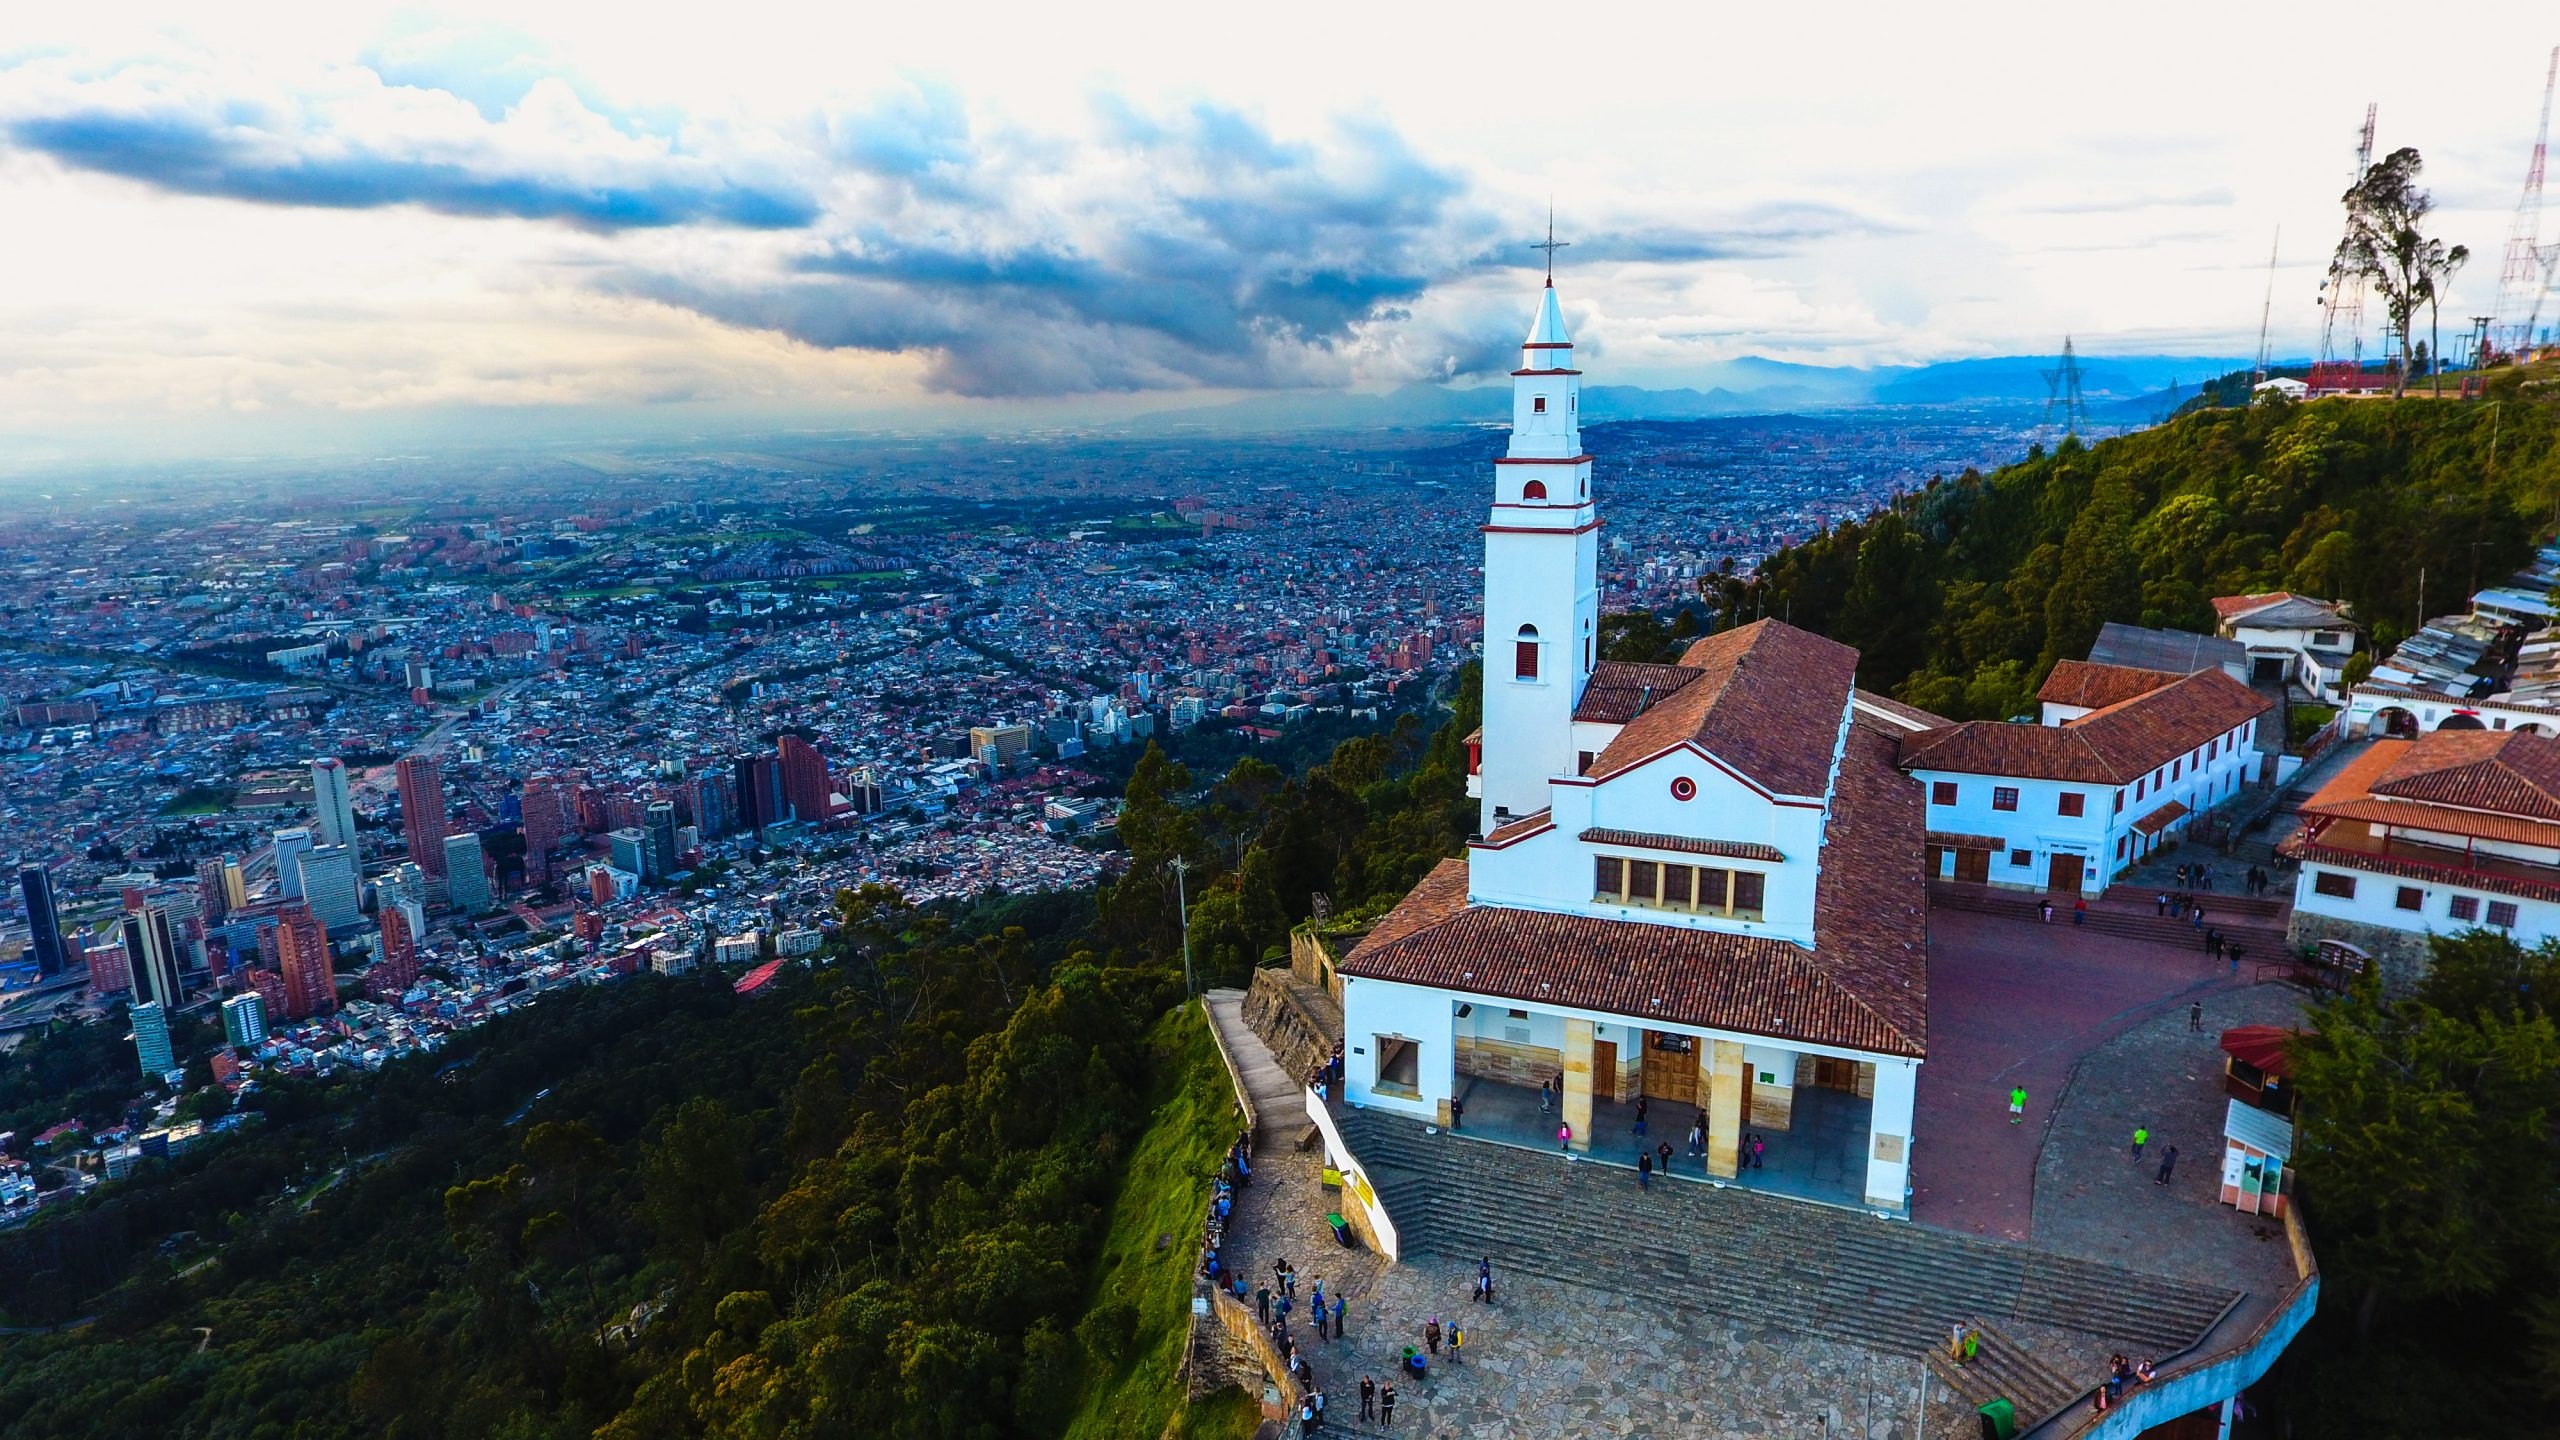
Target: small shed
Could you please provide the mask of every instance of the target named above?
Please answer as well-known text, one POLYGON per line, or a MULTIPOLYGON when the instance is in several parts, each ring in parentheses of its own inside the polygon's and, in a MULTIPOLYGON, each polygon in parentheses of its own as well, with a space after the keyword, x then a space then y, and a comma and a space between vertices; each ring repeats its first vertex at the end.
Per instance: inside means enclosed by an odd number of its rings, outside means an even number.
POLYGON ((2281 1116, 2289 1116, 2293 1108, 2293 1094, 2290 1084, 2290 1064, 2284 1049, 2294 1032, 2271 1025, 2250 1025, 2223 1031, 2219 1045, 2226 1055, 2226 1094, 2235 1100, 2281 1116))
POLYGON ((2226 1145, 2221 1182, 2221 1201, 2246 1213, 2281 1217, 2284 1211, 2283 1179, 2293 1137, 2293 1126, 2283 1118, 2234 1099, 2226 1103, 2226 1145))

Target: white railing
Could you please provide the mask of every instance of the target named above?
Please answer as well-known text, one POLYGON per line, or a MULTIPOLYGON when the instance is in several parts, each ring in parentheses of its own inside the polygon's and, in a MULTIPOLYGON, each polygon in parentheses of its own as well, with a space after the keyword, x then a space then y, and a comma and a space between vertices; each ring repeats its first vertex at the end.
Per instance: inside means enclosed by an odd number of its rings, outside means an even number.
POLYGON ((1400 1241, 1393 1223, 1366 1174, 1346 1144, 1335 1121, 1311 1087, 1304 1090, 1305 1109, 1322 1134, 1328 1163, 1341 1172, 1346 1220, 1351 1207, 1356 1205, 1378 1251, 1391 1262, 1400 1258, 1400 1241))

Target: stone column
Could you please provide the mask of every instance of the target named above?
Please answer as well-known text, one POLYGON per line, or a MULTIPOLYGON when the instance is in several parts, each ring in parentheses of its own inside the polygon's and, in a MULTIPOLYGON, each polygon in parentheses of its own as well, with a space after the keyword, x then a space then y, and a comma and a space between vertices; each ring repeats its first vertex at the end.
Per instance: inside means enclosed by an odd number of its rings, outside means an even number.
POLYGON ((1729 1178, 1737 1174, 1745 1074, 1745 1060, 1742 1044, 1718 1039, 1712 1042, 1705 1079, 1709 1087, 1707 1172, 1716 1177, 1729 1178))
POLYGON ((1589 1020, 1567 1018, 1564 1022, 1562 1053, 1563 1059, 1564 1092, 1561 1098, 1562 1121, 1571 1127, 1570 1147, 1577 1152, 1587 1152, 1590 1146, 1593 1106, 1594 1024, 1589 1020))

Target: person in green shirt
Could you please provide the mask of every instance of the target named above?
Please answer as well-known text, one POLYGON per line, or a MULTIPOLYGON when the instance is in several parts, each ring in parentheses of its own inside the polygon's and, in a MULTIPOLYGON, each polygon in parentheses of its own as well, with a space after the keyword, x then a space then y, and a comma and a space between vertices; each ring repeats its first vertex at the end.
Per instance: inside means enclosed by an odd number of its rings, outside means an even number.
POLYGON ((2022 1123, 2024 1109, 2027 1099, 2027 1091, 2023 1084, 2013 1086, 2009 1096, 2009 1109, 2010 1123, 2016 1124, 2022 1123))
POLYGON ((2131 1151, 2132 1157, 2139 1160, 2148 1141, 2149 1133, 2146 1126, 2137 1126, 2132 1138, 2131 1151))

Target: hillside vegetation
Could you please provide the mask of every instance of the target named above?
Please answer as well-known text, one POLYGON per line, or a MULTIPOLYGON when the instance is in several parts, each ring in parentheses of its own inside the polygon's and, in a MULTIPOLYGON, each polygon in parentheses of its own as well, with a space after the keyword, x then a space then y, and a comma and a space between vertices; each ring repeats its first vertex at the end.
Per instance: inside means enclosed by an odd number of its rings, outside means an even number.
POLYGON ((1773 554, 1750 581, 1727 575, 1708 586, 1720 623, 1773 615, 1860 647, 1861 683, 1954 718, 2000 718, 2031 710, 2034 690, 2056 658, 2081 658, 2106 621, 2211 631, 2211 597, 2281 588, 2349 603, 2380 649, 2411 631, 2425 612, 2464 611, 2472 588, 2504 581, 2560 516, 2560 401, 2522 394, 2512 375, 2489 402, 2338 400, 2197 411, 2166 425, 2083 447, 2075 438, 1986 476, 1973 470, 1900 497, 1887 509, 1773 554))

